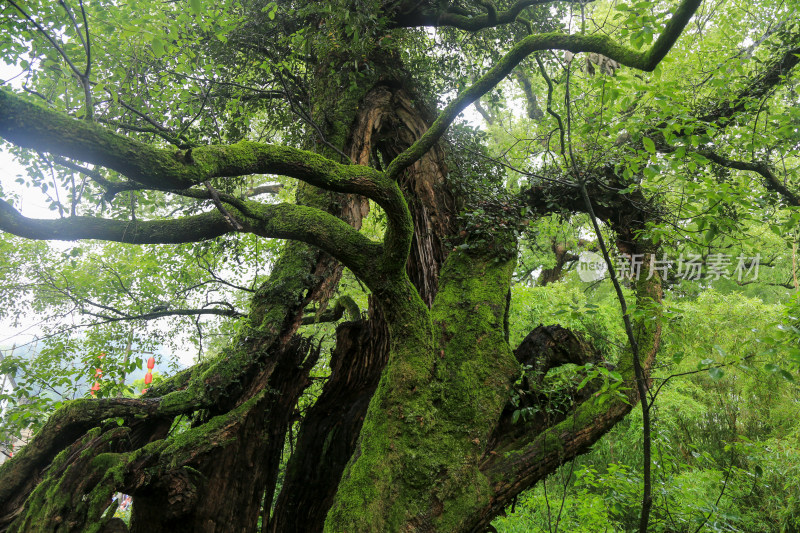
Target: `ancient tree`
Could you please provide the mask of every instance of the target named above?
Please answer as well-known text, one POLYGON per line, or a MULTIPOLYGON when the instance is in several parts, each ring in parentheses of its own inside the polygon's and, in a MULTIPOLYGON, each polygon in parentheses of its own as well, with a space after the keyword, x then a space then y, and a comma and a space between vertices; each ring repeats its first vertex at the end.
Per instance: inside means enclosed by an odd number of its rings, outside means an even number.
MULTIPOLYGON (((744 158, 716 141, 786 82, 798 60, 798 33, 791 23, 765 30, 771 46, 759 66, 743 73, 725 99, 713 94, 670 117, 647 115, 599 150, 575 123, 603 122, 603 112, 581 116, 570 109, 570 71, 601 84, 623 70, 641 78, 658 67, 683 34, 700 40, 711 13, 697 0, 664 3, 639 13, 639 34, 599 31, 582 3, 517 0, 513 2, 298 2, 146 3, 149 20, 178 29, 166 37, 103 39, 130 7, 108 2, 64 2, 57 11, 19 0, 2 5, 3 23, 21 38, 8 40, 12 53, 24 44, 43 65, 24 88, 0 90, 0 138, 85 179, 58 217, 47 219, 26 218, 11 200, 0 200, 0 230, 28 239, 63 240, 93 239, 142 245, 199 242, 237 233, 289 240, 266 280, 252 292, 246 317, 219 354, 165 380, 140 397, 74 400, 51 416, 32 442, 0 469, 0 531, 118 531, 126 527, 112 517, 111 496, 118 491, 134 496, 130 531, 283 531, 481 531, 520 493, 592 445, 636 405, 659 348, 661 284, 658 275, 632 285, 639 312, 630 323, 640 357, 624 356, 614 367, 625 391, 608 401, 596 402, 599 383, 565 391, 563 410, 519 420, 514 411, 545 399, 536 391, 548 369, 564 364, 602 364, 602 356, 587 339, 559 326, 536 327, 519 347, 508 345, 508 306, 521 226, 548 213, 592 213, 614 236, 614 245, 624 253, 655 253, 659 245, 647 228, 670 218, 669 200, 638 186, 644 169, 620 164, 623 153, 673 155, 691 135, 701 139, 687 145, 701 163, 755 174, 766 191, 796 205, 797 196, 764 157, 744 158), (527 173, 529 186, 495 195, 505 165, 482 150, 480 138, 456 139, 448 133, 461 112, 475 102, 488 121, 501 119, 485 98, 504 83, 518 84, 527 103, 527 118, 551 132, 538 148, 549 157, 512 170, 527 173), (341 317, 349 305, 333 297, 345 267, 370 291, 370 306, 362 315, 356 308, 338 328, 322 393, 298 420, 297 402, 311 383, 310 372, 321 356, 318 343, 297 333, 303 323, 341 317), (280 176, 298 181, 293 201, 279 202, 240 187, 242 176, 280 176), (186 108, 171 109, 151 91, 159 83, 166 99, 193 90, 186 108), (462 44, 475 73, 446 72, 462 44), (364 232, 361 224, 370 211, 382 213, 379 238, 364 232), (278 481, 289 431, 299 423, 284 472, 278 481), (100 215, 85 206, 100 201, 114 207, 100 215), (459 216, 479 205, 482 220, 459 216), (170 430, 180 417, 192 423, 182 431, 170 430), (116 72, 114 61, 129 62, 129 72, 116 72), (539 376, 519 379, 523 367, 539 376)), ((619 124, 639 112, 633 99, 619 124)), ((179 310, 159 309, 142 318, 156 318, 179 310)))

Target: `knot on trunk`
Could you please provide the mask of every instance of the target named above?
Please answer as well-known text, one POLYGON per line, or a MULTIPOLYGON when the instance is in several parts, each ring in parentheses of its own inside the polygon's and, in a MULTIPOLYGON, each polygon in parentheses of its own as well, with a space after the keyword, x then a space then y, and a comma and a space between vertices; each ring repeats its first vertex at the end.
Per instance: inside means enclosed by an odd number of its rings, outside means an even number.
POLYGON ((601 358, 600 354, 582 335, 557 325, 546 326, 540 325, 529 333, 514 351, 515 356, 519 363, 532 369, 529 375, 535 378, 537 384, 541 384, 545 376, 550 369, 569 363, 577 365, 583 365, 589 362, 598 363, 601 358))

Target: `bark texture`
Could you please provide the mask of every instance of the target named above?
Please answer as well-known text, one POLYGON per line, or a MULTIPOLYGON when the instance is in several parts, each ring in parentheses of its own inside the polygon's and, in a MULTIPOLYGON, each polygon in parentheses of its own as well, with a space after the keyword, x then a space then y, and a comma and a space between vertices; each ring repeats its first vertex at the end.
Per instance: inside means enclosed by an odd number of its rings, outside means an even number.
POLYGON ((343 471, 354 450, 366 411, 388 357, 388 330, 373 306, 373 312, 369 319, 343 323, 337 329, 337 343, 330 360, 331 374, 316 402, 305 415, 292 455, 287 465, 283 486, 266 530, 272 532, 312 532, 321 531, 343 471))

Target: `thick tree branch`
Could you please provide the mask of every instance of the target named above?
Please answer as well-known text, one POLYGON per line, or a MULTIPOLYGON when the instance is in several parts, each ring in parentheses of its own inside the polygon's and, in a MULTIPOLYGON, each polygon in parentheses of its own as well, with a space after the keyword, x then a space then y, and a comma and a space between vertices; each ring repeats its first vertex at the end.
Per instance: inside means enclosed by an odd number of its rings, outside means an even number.
MULTIPOLYGON (((553 0, 519 0, 507 10, 500 11, 490 2, 480 2, 487 9, 487 13, 479 15, 468 14, 458 9, 449 8, 442 11, 418 9, 408 13, 396 15, 393 21, 393 25, 398 28, 423 26, 430 27, 451 27, 472 32, 487 28, 504 25, 514 22, 526 8, 553 3, 553 0)), ((586 3, 579 0, 565 0, 571 3, 586 3)))
POLYGON ((114 220, 80 216, 49 220, 28 218, 23 216, 7 202, 0 200, 0 230, 22 237, 39 240, 67 240, 94 239, 135 244, 175 244, 201 241, 220 236, 232 231, 220 212, 212 212, 176 220, 150 221, 134 221, 114 220))
POLYGON ((421 158, 440 138, 460 113, 473 102, 494 87, 514 69, 522 60, 533 52, 551 49, 567 50, 574 53, 587 52, 599 53, 626 66, 646 71, 652 71, 669 51, 700 4, 702 0, 684 0, 667 24, 662 33, 649 50, 640 52, 619 44, 605 35, 568 35, 557 33, 551 33, 528 36, 517 44, 486 73, 445 107, 431 126, 419 140, 392 161, 386 171, 387 176, 394 179, 405 169, 421 158))
MULTIPOLYGON (((123 221, 80 216, 52 220, 32 219, 23 216, 7 202, 0 200, 0 230, 26 238, 42 240, 64 240, 95 239, 136 244, 174 244, 206 240, 231 232, 231 226, 222 213, 216 211, 174 220, 152 221, 123 221)), ((237 200, 229 211, 241 222, 243 230, 265 237, 298 240, 318 247, 334 256, 354 271, 368 279, 374 278, 374 260, 383 258, 383 246, 370 240, 341 219, 315 208, 290 204, 265 205, 237 200)), ((224 201, 234 202, 225 195, 224 201)))
POLYGON ((276 174, 295 178, 325 189, 339 192, 360 194, 372 199, 388 211, 392 210, 400 199, 399 190, 374 169, 365 166, 340 164, 314 153, 294 148, 247 141, 229 145, 202 146, 182 151, 155 148, 147 144, 117 134, 96 124, 76 120, 66 115, 26 100, 8 91, 0 91, 0 136, 21 147, 39 150, 112 169, 149 188, 165 191, 187 189, 213 178, 239 176, 253 174, 276 174))
POLYGON ((10 460, 0 466, 0 478, 3 482, 0 486, 0 502, 6 502, 15 494, 21 491, 29 491, 31 486, 38 480, 38 471, 47 466, 56 454, 69 444, 105 419, 119 417, 131 420, 144 420, 155 416, 169 417, 200 407, 166 403, 162 406, 162 398, 152 399, 143 399, 111 398, 95 400, 75 400, 53 414, 28 446, 24 447, 10 460))
MULTIPOLYGON (((315 208, 289 204, 257 205, 252 210, 242 214, 250 218, 241 218, 246 230, 264 237, 297 240, 318 247, 335 257, 369 284, 377 274, 375 261, 384 259, 384 246, 369 239, 341 219, 315 208)), ((388 255, 392 247, 387 243, 386 250, 388 255)), ((391 242, 387 236, 386 242, 391 242)))
POLYGON ((697 152, 718 165, 728 168, 739 170, 755 172, 764 178, 763 182, 766 189, 777 193, 782 197, 791 205, 800 207, 800 196, 791 190, 775 175, 770 167, 766 163, 760 162, 746 162, 733 160, 720 155, 718 153, 708 150, 699 150, 697 152))

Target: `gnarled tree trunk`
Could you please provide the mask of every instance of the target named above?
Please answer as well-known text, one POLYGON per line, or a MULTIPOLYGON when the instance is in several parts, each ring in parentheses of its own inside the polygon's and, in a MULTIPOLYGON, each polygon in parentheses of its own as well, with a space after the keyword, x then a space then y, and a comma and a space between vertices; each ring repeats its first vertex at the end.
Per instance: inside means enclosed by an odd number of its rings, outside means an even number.
MULTIPOLYGON (((261 517, 263 531, 480 531, 521 492, 594 443, 632 408, 620 400, 598 407, 589 394, 571 394, 564 416, 539 418, 514 425, 510 405, 522 358, 546 360, 545 368, 564 362, 597 359, 592 346, 569 332, 561 332, 558 350, 542 341, 533 353, 514 352, 507 339, 508 295, 516 257, 516 241, 511 231, 497 230, 490 247, 452 249, 458 208, 471 200, 459 197, 449 180, 447 145, 438 143, 396 177, 405 200, 391 222, 412 234, 368 276, 372 296, 368 318, 340 325, 331 362, 331 375, 315 405, 306 413, 272 513, 273 500, 288 430, 295 421, 296 402, 309 384, 309 373, 318 355, 312 344, 296 337, 306 306, 314 300, 325 304, 335 290, 343 267, 329 255, 305 244, 289 244, 266 283, 255 293, 247 325, 218 360, 195 367, 151 390, 145 399, 124 406, 124 428, 103 428, 89 403, 76 403, 72 413, 57 415, 28 449, 1 473, 12 483, 0 489, 0 530, 80 531, 119 528, 106 511, 116 489, 135 495, 131 531, 254 531, 261 517), (191 416, 192 428, 174 436, 167 433, 181 416, 191 416), (76 469, 91 475, 77 479, 76 469), (47 441, 57 433, 64 441, 47 441), (78 438, 89 429, 91 438, 78 438)), ((338 103, 329 139, 356 164, 379 166, 392 160, 423 137, 433 120, 395 73, 383 78, 378 71, 369 84, 338 103)), ((327 193, 303 184, 298 193, 299 204, 315 206, 359 229, 367 205, 361 196, 327 193)), ((633 204, 617 201, 618 217, 604 216, 628 246, 646 246, 635 241, 641 215, 633 204)), ((644 366, 649 369, 660 340, 658 321, 646 321, 638 326, 644 366)), ((658 277, 638 284, 637 299, 661 301, 658 277)), ((340 80, 321 80, 317 109, 332 104, 330 87, 338 87, 340 80)), ((536 381, 523 383, 521 392, 537 398, 536 381)), ((632 364, 624 363, 619 368, 625 380, 633 380, 632 364)), ((536 208, 535 191, 526 199, 536 208)))

